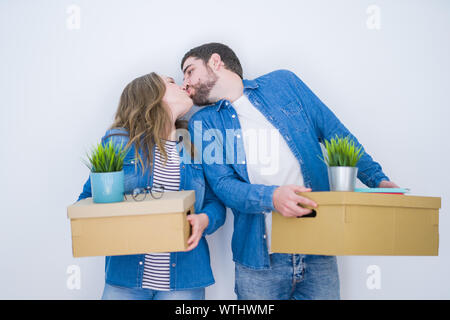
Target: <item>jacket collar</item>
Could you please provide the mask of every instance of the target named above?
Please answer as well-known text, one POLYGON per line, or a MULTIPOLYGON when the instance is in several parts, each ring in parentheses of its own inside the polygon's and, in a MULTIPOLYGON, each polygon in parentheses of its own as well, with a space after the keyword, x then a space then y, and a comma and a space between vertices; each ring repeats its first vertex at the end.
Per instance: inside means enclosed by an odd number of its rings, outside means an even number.
MULTIPOLYGON (((258 84, 255 80, 249 80, 243 79, 244 93, 246 89, 254 89, 258 88, 259 85, 258 84)), ((231 103, 227 100, 223 99, 224 100, 220 100, 215 104, 216 108, 216 111, 219 111, 223 105, 227 106, 227 108, 230 104, 231 103)))

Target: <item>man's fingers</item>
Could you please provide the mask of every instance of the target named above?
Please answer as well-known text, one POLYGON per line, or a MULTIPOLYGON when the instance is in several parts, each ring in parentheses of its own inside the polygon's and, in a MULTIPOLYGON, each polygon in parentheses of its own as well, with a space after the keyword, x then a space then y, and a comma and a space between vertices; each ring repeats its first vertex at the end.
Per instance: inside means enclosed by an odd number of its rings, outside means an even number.
POLYGON ((279 212, 280 214, 286 217, 297 217, 305 215, 310 213, 313 212, 309 209, 302 208, 298 206, 295 202, 288 202, 279 212))
POLYGON ((296 217, 297 215, 294 211, 290 209, 286 209, 285 212, 284 216, 289 217, 296 217))
POLYGON ((293 202, 289 202, 287 205, 293 214, 293 216, 302 216, 310 213, 313 211, 310 209, 299 207, 297 203, 293 202))
POLYGON ((317 207, 317 204, 313 201, 305 197, 299 195, 296 193, 307 192, 311 192, 312 189, 311 188, 307 188, 302 186, 292 185, 292 190, 294 191, 294 195, 291 198, 291 200, 295 200, 298 203, 309 206, 314 207, 314 208, 317 207))
POLYGON ((303 205, 304 206, 310 206, 316 208, 317 206, 317 204, 313 201, 309 199, 299 195, 295 194, 291 199, 298 203, 303 205))
POLYGON ((309 192, 313 190, 311 188, 307 188, 302 186, 294 185, 292 185, 292 190, 295 192, 309 192))
POLYGON ((317 208, 318 206, 314 201, 305 197, 299 195, 298 193, 307 192, 311 192, 312 188, 305 188, 304 186, 294 185, 287 185, 285 186, 281 186, 276 189, 273 196, 273 200, 274 206, 277 211, 284 216, 289 217, 295 217, 302 216, 308 214, 312 212, 312 210, 307 208, 317 208))

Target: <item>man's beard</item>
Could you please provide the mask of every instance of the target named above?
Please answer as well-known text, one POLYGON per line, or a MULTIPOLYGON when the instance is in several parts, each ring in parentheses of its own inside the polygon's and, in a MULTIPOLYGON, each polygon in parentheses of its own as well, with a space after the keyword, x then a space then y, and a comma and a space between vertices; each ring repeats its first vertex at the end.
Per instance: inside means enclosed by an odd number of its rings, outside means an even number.
POLYGON ((208 70, 209 77, 208 78, 204 83, 200 83, 194 86, 191 86, 194 88, 195 92, 193 96, 191 97, 195 106, 203 106, 210 105, 216 102, 217 101, 211 101, 209 97, 211 91, 215 85, 218 79, 218 76, 214 74, 214 72, 208 70))

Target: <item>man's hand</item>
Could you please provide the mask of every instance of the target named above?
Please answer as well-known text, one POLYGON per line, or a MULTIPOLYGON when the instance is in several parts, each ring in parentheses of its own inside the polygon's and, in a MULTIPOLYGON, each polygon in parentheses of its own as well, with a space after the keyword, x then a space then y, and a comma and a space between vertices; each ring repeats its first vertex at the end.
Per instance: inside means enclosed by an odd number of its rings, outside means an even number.
POLYGON ((381 181, 378 187, 379 188, 398 188, 400 187, 393 182, 385 180, 384 180, 382 181, 381 181))
POLYGON ((202 236, 204 230, 208 226, 209 222, 209 219, 207 215, 203 213, 198 213, 200 214, 191 214, 187 216, 187 219, 190 223, 192 227, 192 234, 188 240, 187 242, 188 246, 189 247, 185 251, 189 251, 195 248, 198 244, 202 236))
POLYGON ((317 204, 313 201, 304 197, 298 195, 295 193, 302 192, 310 192, 312 189, 294 185, 287 185, 285 186, 281 186, 275 189, 273 196, 273 203, 276 210, 282 215, 286 217, 297 217, 305 215, 311 213, 312 211, 311 209, 303 208, 298 205, 300 204, 316 208, 317 204))

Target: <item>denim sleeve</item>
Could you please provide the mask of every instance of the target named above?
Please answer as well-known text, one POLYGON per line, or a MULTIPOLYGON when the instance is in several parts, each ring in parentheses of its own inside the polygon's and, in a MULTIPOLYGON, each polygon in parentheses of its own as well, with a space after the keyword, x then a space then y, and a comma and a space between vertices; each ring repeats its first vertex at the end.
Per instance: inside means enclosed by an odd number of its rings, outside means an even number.
POLYGON ((365 151, 363 147, 352 133, 346 128, 329 108, 308 88, 306 84, 302 81, 293 73, 289 71, 290 80, 294 82, 298 95, 306 114, 312 125, 316 135, 319 139, 319 142, 324 143, 324 140, 329 140, 337 135, 343 137, 347 136, 354 141, 357 147, 362 147, 363 155, 357 165, 358 169, 358 178, 366 185, 372 188, 376 188, 382 180, 390 180, 383 172, 381 165, 373 160, 371 156, 365 151))
MULTIPOLYGON (((204 163, 202 158, 202 166, 207 180, 213 191, 218 197, 227 207, 238 210, 243 213, 258 214, 262 214, 266 211, 275 211, 272 200, 274 190, 279 186, 271 186, 252 184, 246 182, 241 179, 235 171, 231 164, 222 164, 214 163, 208 164, 204 163)), ((189 132, 193 142, 196 135, 202 135, 202 132, 195 132, 193 121, 202 121, 204 127, 208 127, 205 119, 200 119, 194 115, 189 122, 189 132)))
POLYGON ((79 201, 86 198, 91 197, 92 197, 91 189, 90 176, 85 183, 83 187, 83 189, 80 195, 79 196, 77 201, 79 201))
POLYGON ((208 227, 204 230, 205 234, 211 234, 219 228, 225 223, 226 215, 226 209, 221 201, 217 197, 211 189, 206 180, 205 183, 205 192, 204 205, 202 211, 204 213, 208 216, 209 222, 208 227))
POLYGON ((267 211, 274 211, 273 202, 273 193, 278 186, 271 186, 251 184, 241 180, 231 166, 232 165, 204 164, 203 165, 206 177, 212 188, 219 198, 223 201, 226 206, 244 213, 257 214, 261 214, 267 211))

